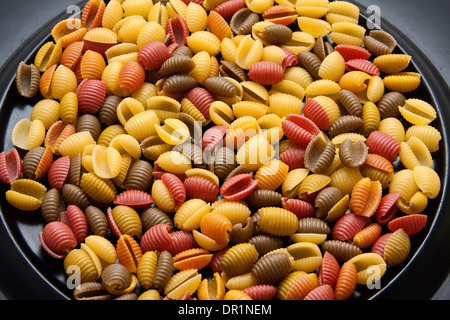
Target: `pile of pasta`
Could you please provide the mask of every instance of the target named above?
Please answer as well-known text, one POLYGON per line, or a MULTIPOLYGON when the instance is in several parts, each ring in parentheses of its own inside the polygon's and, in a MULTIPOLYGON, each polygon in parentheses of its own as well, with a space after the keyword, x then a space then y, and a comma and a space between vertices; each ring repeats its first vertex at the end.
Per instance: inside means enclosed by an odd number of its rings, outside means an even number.
POLYGON ((29 116, 16 123, 12 133, 13 148, 0 156, 0 179, 11 187, 6 193, 7 202, 20 210, 41 212, 44 224, 38 236, 43 248, 53 259, 60 259, 67 276, 80 280, 73 293, 74 299, 161 299, 238 300, 351 299, 360 286, 374 286, 389 269, 403 264, 411 254, 411 237, 426 227, 428 202, 440 195, 441 184, 431 155, 438 150, 442 134, 432 125, 437 116, 434 106, 414 95, 421 82, 421 74, 409 70, 411 56, 396 52, 396 40, 383 30, 366 30, 359 22, 359 8, 347 1, 307 0, 171 0, 167 1, 137 0, 89 0, 79 18, 69 18, 53 26, 50 40, 37 51, 33 63, 20 62, 15 79, 19 93, 25 97, 41 96, 29 116))

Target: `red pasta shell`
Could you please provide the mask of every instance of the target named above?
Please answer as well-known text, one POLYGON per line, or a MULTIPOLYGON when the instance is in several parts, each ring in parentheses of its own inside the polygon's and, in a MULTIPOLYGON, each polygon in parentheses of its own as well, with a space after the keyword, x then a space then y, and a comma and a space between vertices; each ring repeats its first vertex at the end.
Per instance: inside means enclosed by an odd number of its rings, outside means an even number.
POLYGON ((179 253, 186 250, 199 247, 192 233, 187 231, 182 230, 178 230, 171 233, 171 234, 173 241, 172 240, 172 245, 168 251, 174 256, 179 253))
POLYGON ((319 102, 314 99, 308 98, 304 106, 303 111, 304 116, 311 120, 312 121, 322 130, 328 130, 331 124, 331 120, 329 116, 326 111, 319 102))
MULTIPOLYGON (((169 172, 167 171, 166 171, 160 167, 157 163, 158 162, 154 162, 154 168, 152 172, 152 175, 155 180, 160 179, 161 179, 162 174, 169 172)), ((174 174, 182 181, 184 181, 186 177, 186 175, 184 174, 174 174)))
POLYGON ((167 22, 166 27, 166 31, 170 36, 170 43, 177 43, 179 48, 180 47, 185 46, 187 43, 187 38, 189 35, 189 30, 187 24, 181 16, 178 15, 174 18, 170 18, 167 22))
POLYGON ((194 87, 186 92, 184 97, 190 101, 202 114, 206 119, 209 119, 209 110, 210 106, 215 100, 215 99, 212 93, 208 90, 202 87, 194 87))
POLYGON ((221 15, 225 20, 230 20, 235 13, 239 10, 245 7, 245 1, 243 0, 230 0, 224 2, 220 4, 216 7, 215 6, 214 11, 221 15))
POLYGON ((171 173, 165 173, 161 175, 161 179, 172 195, 175 201, 175 208, 173 209, 177 209, 185 200, 187 196, 187 194, 185 186, 181 180, 175 175, 171 173))
POLYGON ((48 171, 47 177, 50 188, 55 188, 60 190, 64 184, 69 172, 70 166, 70 160, 69 156, 65 156, 57 159, 53 162, 48 171))
POLYGON ((89 228, 87 219, 84 213, 78 206, 74 205, 69 205, 66 212, 69 223, 72 230, 77 240, 78 244, 84 241, 84 240, 88 234, 88 230, 89 228))
POLYGON ((168 47, 164 43, 157 41, 152 42, 148 43, 142 47, 138 54, 138 62, 142 64, 146 70, 155 70, 159 69, 162 65, 170 56, 170 52, 168 47))
POLYGON ((225 125, 216 125, 207 129, 204 133, 202 137, 202 150, 210 152, 219 142, 223 141, 223 139, 225 135, 227 130, 227 126, 225 125))
POLYGON ((296 66, 298 63, 298 57, 295 53, 290 50, 286 48, 281 48, 286 55, 282 62, 282 67, 289 67, 296 66))
POLYGON ((384 260, 384 249, 387 242, 392 233, 385 233, 379 237, 373 245, 371 249, 371 252, 379 254, 384 260))
POLYGON ((141 64, 135 61, 126 61, 123 65, 120 71, 119 76, 119 85, 124 88, 128 89, 130 93, 137 91, 141 87, 145 80, 145 71, 141 64))
POLYGON ((330 252, 326 251, 323 256, 322 262, 319 268, 318 273, 319 283, 322 285, 330 285, 334 289, 336 286, 337 281, 340 272, 340 268, 339 264, 337 260, 330 252))
POLYGON ((374 153, 380 155, 384 157, 392 163, 397 160, 397 156, 400 151, 401 147, 399 143, 395 138, 388 134, 380 131, 372 131, 366 140, 366 144, 369 150, 369 153, 374 153))
POLYGON ((99 80, 89 79, 83 79, 76 89, 76 94, 78 98, 78 111, 81 113, 88 113, 92 114, 97 112, 103 104, 106 94, 106 85, 103 81, 99 80))
POLYGON ((229 247, 226 247, 222 249, 214 253, 214 254, 208 266, 212 268, 213 273, 218 272, 216 273, 221 273, 222 271, 221 264, 220 264, 223 257, 226 252, 228 251, 229 247))
POLYGON ((346 214, 338 219, 332 229, 332 240, 338 240, 345 241, 351 239, 356 234, 363 229, 368 221, 368 217, 360 216, 354 213, 350 212, 350 213, 346 214))
POLYGON ((398 207, 396 203, 399 198, 401 194, 399 191, 394 193, 390 193, 383 196, 377 209, 374 215, 375 219, 380 225, 384 225, 390 222, 394 218, 398 211, 398 207))
POLYGON ((5 153, 6 152, 0 152, 0 179, 3 183, 8 184, 17 179, 21 177, 22 171, 22 161, 18 152, 16 148, 11 148, 9 152, 5 153))
POLYGON ((272 85, 278 83, 282 81, 284 76, 284 71, 283 67, 276 63, 271 61, 260 61, 250 65, 248 75, 250 78, 252 80, 263 85, 272 85))
POLYGON ((337 51, 341 54, 345 61, 349 61, 355 59, 364 59, 368 60, 371 55, 370 52, 366 49, 358 46, 347 44, 340 44, 334 47, 335 51, 337 51))
POLYGON ((240 200, 246 197, 257 187, 258 181, 252 179, 252 175, 247 173, 243 173, 232 177, 225 181, 220 189, 220 193, 222 197, 228 200, 235 201, 240 200))
POLYGON ((336 300, 333 288, 329 285, 322 285, 312 290, 308 293, 304 299, 305 300, 336 300))
POLYGON ((321 132, 319 128, 313 121, 302 115, 295 114, 291 114, 286 116, 286 117, 282 124, 282 128, 287 138, 293 142, 298 145, 306 148, 310 141, 321 132))
POLYGON ((108 207, 107 210, 107 217, 108 225, 113 235, 117 237, 118 239, 122 234, 122 233, 119 228, 115 221, 115 220, 112 214, 112 210, 111 207, 108 207))
POLYGON ((54 258, 59 259, 64 258, 67 254, 71 250, 77 245, 77 240, 73 232, 68 225, 62 222, 58 221, 53 221, 45 224, 43 231, 39 233, 39 240, 44 250, 54 258))
POLYGON ((125 190, 116 196, 113 203, 116 205, 124 205, 136 209, 149 207, 153 204, 153 200, 150 194, 144 191, 140 190, 125 190))
POLYGON ((425 226, 427 221, 427 216, 423 214, 412 214, 396 218, 390 221, 387 226, 392 233, 401 228, 409 235, 412 235, 417 233, 422 230, 425 226))
POLYGON ((190 199, 194 199, 196 198, 204 200, 205 202, 212 203, 217 200, 217 196, 219 192, 219 190, 216 184, 207 178, 200 176, 189 176, 184 181, 184 186, 186 190, 186 198, 190 199))
POLYGON ((242 291, 248 295, 254 300, 272 300, 275 296, 277 292, 277 290, 276 286, 268 284, 258 284, 260 285, 255 285, 242 289, 242 291))
POLYGON ((365 59, 351 59, 351 60, 345 62, 347 72, 348 71, 361 71, 374 76, 379 76, 380 74, 380 69, 372 62, 365 59))
POLYGON ((280 154, 279 159, 281 161, 289 166, 289 171, 300 168, 304 168, 304 160, 306 149, 305 147, 295 146, 288 149, 282 153, 280 154))
POLYGON ((172 245, 173 239, 170 233, 169 234, 170 228, 167 224, 159 224, 152 227, 145 232, 141 239, 140 244, 143 254, 148 251, 156 251, 161 252, 170 249, 172 245))
POLYGON ((299 218, 313 217, 315 214, 315 208, 312 204, 308 202, 303 200, 285 197, 281 197, 281 203, 283 208, 290 211, 296 215, 299 218))

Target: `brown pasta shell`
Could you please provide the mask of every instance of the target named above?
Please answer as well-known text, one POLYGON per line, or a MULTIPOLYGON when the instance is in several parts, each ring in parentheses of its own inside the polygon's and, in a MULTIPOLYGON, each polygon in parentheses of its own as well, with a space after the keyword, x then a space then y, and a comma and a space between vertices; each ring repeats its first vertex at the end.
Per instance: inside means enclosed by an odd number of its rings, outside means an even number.
POLYGON ((79 153, 71 158, 70 160, 70 164, 69 171, 67 176, 66 183, 69 183, 78 186, 80 185, 81 178, 82 172, 83 174, 82 159, 81 154, 79 153))
POLYGON ((338 94, 338 100, 348 112, 351 115, 359 117, 362 117, 363 109, 363 107, 359 99, 356 94, 351 91, 346 89, 342 89, 338 94))
POLYGON ((270 190, 259 189, 258 190, 254 190, 251 194, 244 199, 246 203, 248 203, 252 208, 256 210, 263 207, 277 207, 281 206, 281 202, 282 194, 276 191, 270 190))
POLYGON ((316 40, 316 41, 315 45, 313 49, 313 53, 315 54, 323 61, 325 58, 327 56, 334 51, 334 49, 332 45, 329 42, 325 41, 324 40, 322 36, 319 36, 316 40))
POLYGON ((174 225, 173 227, 173 222, 170 216, 165 212, 157 207, 150 207, 146 209, 140 214, 143 230, 143 232, 158 224, 165 224, 169 226, 169 231, 172 232, 174 225))
POLYGON ((120 103, 123 99, 122 97, 115 95, 107 95, 102 105, 99 110, 98 117, 101 123, 105 124, 109 126, 116 124, 120 123, 119 122, 117 115, 117 108, 120 103))
POLYGON ((192 58, 194 54, 193 53, 191 49, 187 46, 180 46, 182 47, 178 47, 172 52, 171 56, 182 55, 187 56, 191 58, 192 58))
POLYGON ((233 32, 237 35, 245 35, 250 34, 252 30, 252 26, 259 21, 259 15, 253 12, 247 8, 242 8, 234 13, 230 21, 230 27, 233 32))
POLYGON ((267 253, 272 251, 283 247, 284 245, 284 241, 282 237, 272 235, 264 234, 257 234, 259 235, 255 235, 248 240, 248 242, 254 245, 256 249, 260 256, 262 256, 267 253))
POLYGON ((316 210, 315 216, 320 219, 325 219, 327 216, 330 210, 338 201, 342 199, 343 195, 339 189, 335 187, 326 187, 320 191, 317 195, 315 199, 315 203, 314 204, 317 209, 316 210))
POLYGON ((43 147, 37 147, 28 151, 23 159, 22 170, 23 178, 27 179, 38 180, 44 177, 47 173, 53 161, 53 154, 51 154, 50 150, 43 147), (39 167, 39 175, 37 171, 39 167))
POLYGON ((184 92, 189 90, 197 86, 197 80, 193 77, 187 74, 174 74, 165 79, 163 85, 163 91, 170 93, 180 92, 184 92))
POLYGON ((297 232, 300 233, 308 233, 325 234, 329 234, 331 231, 330 226, 326 222, 319 218, 311 217, 307 217, 305 218, 299 219, 299 226, 297 232))
POLYGON ((159 254, 156 268, 155 275, 153 282, 153 287, 159 291, 163 290, 166 284, 173 275, 173 258, 169 251, 163 251, 159 254))
POLYGON ((402 93, 393 91, 387 93, 382 96, 382 98, 378 101, 377 106, 379 110, 381 118, 384 119, 390 117, 398 118, 400 114, 399 106, 405 106, 406 97, 402 93))
POLYGON ((364 121, 359 117, 351 115, 343 115, 331 124, 331 125, 328 132, 331 138, 343 133, 352 132, 359 132, 360 130, 364 125, 364 121))
POLYGON ((110 300, 114 298, 114 296, 108 292, 102 283, 96 282, 86 282, 82 283, 74 289, 73 295, 75 300, 110 300))
POLYGON ((77 206, 82 210, 84 211, 88 206, 92 205, 92 203, 90 199, 83 190, 79 187, 75 185, 67 183, 65 183, 61 189, 62 196, 65 204, 67 206, 71 204, 73 204, 77 206))
POLYGON ((264 41, 269 43, 273 45, 283 45, 287 43, 291 40, 292 36, 292 31, 289 27, 279 24, 275 24, 265 27, 258 35, 258 37, 262 39, 264 41))
POLYGON ((202 168, 206 167, 205 160, 204 162, 203 155, 203 151, 201 147, 197 144, 189 142, 188 142, 174 148, 179 151, 190 160, 193 167, 202 168))
POLYGON ((187 74, 192 71, 195 67, 195 63, 192 59, 192 57, 184 54, 177 54, 173 55, 163 63, 160 69, 160 73, 162 77, 169 77, 175 74, 187 74))
POLYGON ((153 174, 153 168, 151 164, 147 161, 138 159, 132 164, 128 170, 127 175, 123 184, 124 189, 129 190, 140 190, 144 191, 148 190, 153 180, 152 172, 153 174))
POLYGON ((350 243, 338 240, 326 240, 322 245, 322 250, 331 253, 340 263, 345 262, 349 260, 355 256, 362 253, 361 249, 355 245, 350 243))
POLYGON ((226 179, 229 174, 235 169, 237 165, 235 159, 235 154, 233 150, 226 147, 222 147, 214 151, 214 155, 213 155, 208 163, 208 169, 222 179, 226 179))
POLYGON ((130 271, 123 265, 118 263, 114 263, 109 265, 103 269, 101 277, 104 285, 107 291, 113 294, 119 291, 127 289, 130 285, 132 281, 132 275, 130 271))
POLYGON ((233 225, 231 230, 229 233, 229 237, 231 242, 236 244, 246 242, 251 236, 252 238, 255 228, 255 223, 252 217, 248 217, 245 224, 239 223, 233 225))
POLYGON ((229 77, 239 82, 242 82, 247 80, 247 75, 244 70, 235 63, 230 61, 227 61, 223 60, 219 68, 220 72, 221 75, 225 77, 229 77))
POLYGON ((108 222, 106 216, 102 210, 97 207, 93 206, 88 206, 85 210, 84 212, 88 221, 89 226, 92 233, 92 234, 104 237, 107 235, 109 228, 108 222))
POLYGON ((299 65, 304 67, 314 78, 319 78, 319 69, 322 62, 318 56, 312 52, 308 51, 302 51, 297 54, 297 55, 299 61, 299 65))
POLYGON ((26 64, 24 61, 20 62, 16 72, 16 76, 15 80, 17 89, 20 95, 27 98, 31 98, 35 96, 39 91, 39 84, 41 75, 39 69, 33 64, 26 64))
MULTIPOLYGON (((201 121, 197 121, 194 117, 184 112, 181 112, 177 114, 177 119, 181 121, 186 124, 189 130, 192 144, 193 143, 197 143, 201 140, 202 134, 202 123, 201 121)), ((200 164, 202 163, 201 161, 200 164)))
POLYGON ((229 97, 233 97, 237 95, 237 90, 235 86, 228 80, 222 77, 211 77, 207 79, 206 79, 204 83, 203 82, 204 87, 214 94, 220 96, 229 97))
POLYGON ((40 207, 42 216, 47 223, 54 221, 58 221, 60 216, 61 212, 65 211, 65 206, 62 198, 60 192, 55 188, 51 188, 53 189, 48 190, 45 195, 42 201, 41 208, 40 207))
POLYGON ((79 118, 76 124, 76 132, 88 131, 91 135, 95 142, 96 141, 97 141, 102 131, 102 129, 100 121, 95 115, 91 114, 84 114, 79 117, 79 118))
POLYGON ((359 141, 352 142, 350 139, 345 139, 342 143, 339 150, 339 156, 341 161, 345 166, 350 167, 358 167, 364 164, 368 154, 368 148, 364 141, 359 140, 359 141))
POLYGON ((336 154, 335 146, 332 141, 326 142, 321 136, 317 136, 313 138, 306 148, 304 162, 305 167, 312 171, 314 173, 318 174, 325 171, 330 166, 334 159, 336 154))
POLYGON ((263 256, 256 262, 251 271, 251 274, 257 279, 259 283, 269 284, 273 284, 277 283, 283 279, 288 275, 292 268, 292 261, 289 259, 288 255, 284 253, 274 252, 263 256))
POLYGON ((372 30, 364 39, 364 46, 369 52, 375 56, 378 56, 392 53, 395 48, 397 44, 395 38, 387 32, 380 30, 372 30))

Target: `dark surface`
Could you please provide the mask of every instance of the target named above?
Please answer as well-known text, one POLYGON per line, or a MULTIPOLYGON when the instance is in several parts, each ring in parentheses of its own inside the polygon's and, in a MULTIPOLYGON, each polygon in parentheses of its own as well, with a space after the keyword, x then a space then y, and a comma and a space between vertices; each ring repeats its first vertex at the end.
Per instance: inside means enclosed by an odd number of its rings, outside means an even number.
MULTIPOLYGON (((388 22, 403 33, 405 39, 411 39, 404 46, 415 45, 422 51, 424 64, 418 66, 421 72, 429 73, 429 77, 438 76, 429 85, 439 86, 436 98, 443 98, 442 93, 448 97, 449 70, 448 58, 450 51, 448 41, 445 37, 450 3, 445 0, 411 1, 389 0, 358 0, 362 8, 361 13, 365 14, 365 7, 376 4, 380 7, 382 19, 381 25, 384 29, 384 21, 388 22)), ((61 264, 55 263, 35 266, 36 270, 30 267, 25 257, 30 252, 39 251, 39 247, 17 250, 18 243, 12 242, 11 238, 1 229, 0 238, 0 284, 3 294, 0 298, 7 299, 56 299, 62 296, 44 277, 36 276, 38 270, 45 270, 46 274, 55 270, 55 278, 61 277, 61 264)), ((35 32, 48 21, 65 12, 68 6, 78 3, 74 1, 58 0, 59 1, 41 0, 33 2, 21 0, 11 1, 2 1, 4 12, 10 12, 0 19, 0 25, 3 32, 0 49, 0 66, 4 65, 12 54, 19 48, 30 52, 35 48, 27 46, 26 40, 31 36, 38 37, 43 35, 35 32)), ((440 225, 435 224, 427 240, 430 245, 422 246, 416 255, 421 257, 421 265, 412 264, 406 268, 406 274, 413 273, 426 280, 416 281, 397 279, 395 291, 385 293, 386 298, 401 299, 405 297, 421 297, 417 292, 423 292, 423 297, 431 298, 433 292, 443 283, 442 287, 434 294, 433 299, 450 299, 450 280, 443 282, 449 267, 449 248, 447 244, 449 237, 438 232, 440 225)), ((41 217, 32 217, 26 215, 18 217, 21 233, 20 239, 24 241, 36 235, 36 229, 33 224, 41 217)), ((16 117, 29 111, 29 105, 17 111, 16 117)), ((449 224, 449 218, 444 217, 437 222, 449 224)), ((3 126, 6 120, 0 118, 3 126)), ((441 108, 448 107, 441 104, 441 108)), ((5 144, 4 149, 10 147, 5 144)), ((446 210, 442 206, 441 211, 446 210)), ((4 212, 7 216, 10 212, 4 212)))

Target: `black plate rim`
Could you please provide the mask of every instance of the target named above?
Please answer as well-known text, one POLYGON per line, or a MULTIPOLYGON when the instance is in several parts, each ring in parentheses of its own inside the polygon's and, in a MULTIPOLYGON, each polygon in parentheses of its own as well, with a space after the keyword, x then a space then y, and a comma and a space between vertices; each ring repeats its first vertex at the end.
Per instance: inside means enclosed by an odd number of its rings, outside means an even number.
MULTIPOLYGON (((450 265, 439 265, 439 261, 435 261, 437 257, 433 255, 429 247, 438 247, 443 252, 450 251, 446 244, 450 237, 450 217, 444 215, 444 210, 448 201, 446 197, 442 197, 442 201, 439 205, 437 213, 433 220, 428 233, 414 255, 408 258, 408 262, 398 274, 385 286, 368 299, 429 299, 449 273, 450 265), (432 284, 424 276, 417 278, 419 269, 434 262, 433 278, 436 282, 432 284), (423 292, 422 296, 408 290, 408 281, 413 275, 416 287, 427 288, 427 293, 423 292), (402 285, 397 285, 400 279, 406 279, 402 285), (418 264, 423 266, 417 269, 418 264)), ((4 252, 9 259, 2 267, 15 274, 22 276, 26 280, 23 284, 28 290, 26 294, 21 293, 20 299, 71 299, 51 282, 34 266, 11 233, 1 211, 0 238, 4 252)), ((450 112, 446 110, 443 102, 450 100, 449 88, 439 72, 421 50, 399 30, 390 23, 382 19, 382 30, 394 35, 400 49, 413 56, 412 63, 421 74, 424 82, 430 91, 442 123, 443 147, 448 151, 448 130, 450 123, 450 112)), ((2 76, 0 80, 0 87, 7 89, 2 92, 0 105, 2 107, 8 90, 13 84, 16 62, 28 59, 46 40, 54 23, 71 16, 63 12, 49 21, 19 46, 0 69, 2 76), (29 54, 24 56, 24 51, 29 54)), ((450 165, 447 151, 444 155, 445 166, 444 170, 445 174, 441 191, 443 195, 448 195, 449 180, 447 176, 450 169, 450 165)), ((7 296, 15 297, 19 291, 14 283, 8 281, 7 285, 0 285, 7 296)), ((368 18, 364 13, 366 8, 357 2, 355 3, 360 9, 360 15, 366 19, 368 18)), ((85 1, 81 1, 77 4, 82 7, 85 1)))

